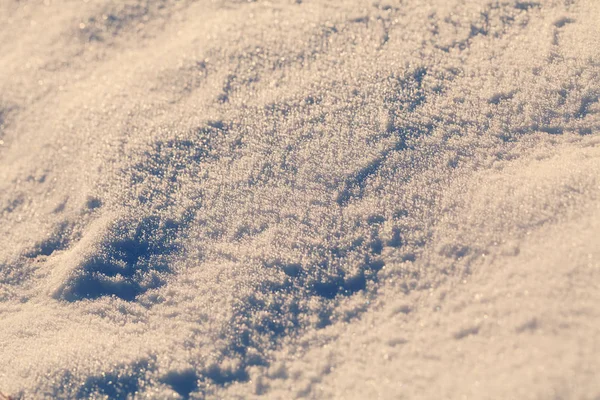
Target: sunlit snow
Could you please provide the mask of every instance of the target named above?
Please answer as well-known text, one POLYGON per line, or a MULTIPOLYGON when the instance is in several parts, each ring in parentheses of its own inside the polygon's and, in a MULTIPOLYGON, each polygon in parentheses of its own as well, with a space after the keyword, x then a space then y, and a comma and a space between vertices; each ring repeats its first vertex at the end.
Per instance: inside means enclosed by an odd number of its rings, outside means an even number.
POLYGON ((255 0, 0 0, 0 399, 86 398, 143 399, 265 398, 414 399, 598 399, 600 393, 600 0, 255 0))

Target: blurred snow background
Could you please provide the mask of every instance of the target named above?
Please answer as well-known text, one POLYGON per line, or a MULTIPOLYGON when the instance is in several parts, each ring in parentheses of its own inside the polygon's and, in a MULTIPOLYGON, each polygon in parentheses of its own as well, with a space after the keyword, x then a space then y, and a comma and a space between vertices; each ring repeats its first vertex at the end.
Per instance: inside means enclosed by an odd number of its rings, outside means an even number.
POLYGON ((382 0, 171 1, 163 0, 0 0, 0 392, 15 398, 357 398, 598 399, 600 392, 600 149, 600 2, 593 0, 382 0))

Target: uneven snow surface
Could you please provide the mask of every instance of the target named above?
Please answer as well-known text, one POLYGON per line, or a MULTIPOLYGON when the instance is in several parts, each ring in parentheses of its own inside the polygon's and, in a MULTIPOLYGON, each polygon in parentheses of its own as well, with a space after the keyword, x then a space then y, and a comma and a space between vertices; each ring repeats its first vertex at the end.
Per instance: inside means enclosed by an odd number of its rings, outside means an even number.
POLYGON ((600 1, 596 0, 178 0, 0 0, 0 393, 15 399, 71 398, 160 399, 245 398, 428 399, 600 399, 600 1))

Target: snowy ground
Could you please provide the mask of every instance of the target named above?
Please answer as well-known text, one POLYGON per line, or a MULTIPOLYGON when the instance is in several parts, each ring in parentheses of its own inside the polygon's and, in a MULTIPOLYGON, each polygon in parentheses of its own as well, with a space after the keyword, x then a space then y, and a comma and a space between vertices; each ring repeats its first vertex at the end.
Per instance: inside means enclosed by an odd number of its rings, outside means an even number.
POLYGON ((501 399, 599 399, 600 391, 600 0, 257 0, 0 0, 0 392, 12 398, 178 398, 501 399))

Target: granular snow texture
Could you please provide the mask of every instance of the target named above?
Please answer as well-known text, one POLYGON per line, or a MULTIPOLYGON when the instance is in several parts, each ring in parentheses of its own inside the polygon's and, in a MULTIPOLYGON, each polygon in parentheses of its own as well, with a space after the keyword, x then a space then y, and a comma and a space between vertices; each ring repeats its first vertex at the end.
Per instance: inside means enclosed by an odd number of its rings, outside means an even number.
POLYGON ((600 2, 596 0, 276 0, 272 1, 212 0, 0 0, 0 393, 15 399, 45 398, 184 399, 218 398, 599 399, 600 393, 600 2))

